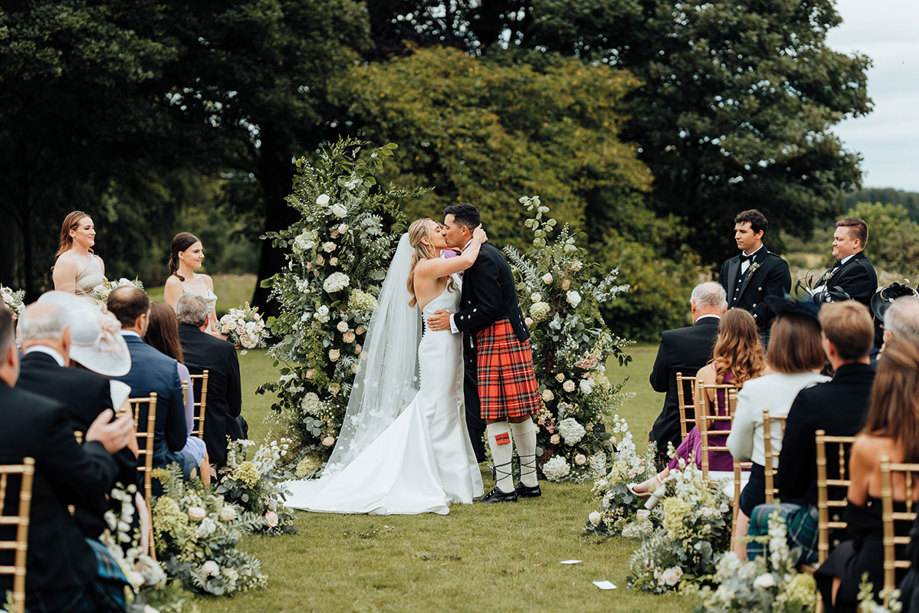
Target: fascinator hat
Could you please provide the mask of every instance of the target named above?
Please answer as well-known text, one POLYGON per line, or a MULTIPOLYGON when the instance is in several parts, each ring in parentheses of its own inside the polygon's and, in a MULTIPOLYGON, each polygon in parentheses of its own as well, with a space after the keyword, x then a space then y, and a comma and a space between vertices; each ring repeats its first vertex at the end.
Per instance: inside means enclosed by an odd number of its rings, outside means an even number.
POLYGON ((63 309, 67 313, 71 334, 70 358, 93 372, 109 377, 115 377, 127 374, 131 367, 131 359, 126 342, 120 333, 122 327, 115 316, 108 312, 102 304, 97 301, 65 292, 51 291, 42 295, 38 301, 55 305, 63 309))
POLYGON ((915 296, 919 295, 916 290, 908 286, 894 282, 888 285, 880 287, 871 298, 870 307, 873 315, 883 324, 886 311, 891 305, 894 300, 906 296, 915 296))
POLYGON ((766 296, 764 300, 766 304, 774 314, 778 317, 785 315, 800 316, 812 318, 813 320, 818 321, 818 316, 822 303, 817 303, 812 296, 805 293, 796 298, 785 292, 784 297, 780 298, 776 296, 766 296))

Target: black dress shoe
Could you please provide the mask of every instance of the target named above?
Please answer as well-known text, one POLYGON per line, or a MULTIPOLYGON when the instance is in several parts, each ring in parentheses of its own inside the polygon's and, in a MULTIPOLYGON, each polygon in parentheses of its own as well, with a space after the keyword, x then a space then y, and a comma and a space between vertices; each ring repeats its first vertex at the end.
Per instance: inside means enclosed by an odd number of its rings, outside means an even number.
POLYGON ((504 502, 516 502, 518 498, 516 490, 506 493, 495 487, 494 489, 480 498, 479 502, 491 503, 504 502))
POLYGON ((518 496, 523 497, 541 497, 541 490, 538 484, 532 487, 526 486, 522 481, 516 485, 515 490, 518 496))

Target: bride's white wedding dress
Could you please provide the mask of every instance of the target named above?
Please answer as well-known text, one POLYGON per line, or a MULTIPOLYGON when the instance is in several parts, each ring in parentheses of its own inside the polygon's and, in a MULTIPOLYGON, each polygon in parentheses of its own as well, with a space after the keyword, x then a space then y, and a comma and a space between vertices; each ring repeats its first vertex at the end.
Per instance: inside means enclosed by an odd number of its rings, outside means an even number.
MULTIPOLYGON (((420 389, 408 405, 389 426, 358 455, 340 470, 317 480, 292 481, 285 484, 290 493, 284 506, 316 512, 386 514, 415 514, 428 512, 447 514, 451 503, 470 503, 483 492, 483 482, 466 429, 463 395, 462 334, 426 330, 418 347, 418 361, 420 365, 420 389)), ((438 309, 456 312, 461 292, 445 290, 427 305, 421 314, 426 318, 438 309)))

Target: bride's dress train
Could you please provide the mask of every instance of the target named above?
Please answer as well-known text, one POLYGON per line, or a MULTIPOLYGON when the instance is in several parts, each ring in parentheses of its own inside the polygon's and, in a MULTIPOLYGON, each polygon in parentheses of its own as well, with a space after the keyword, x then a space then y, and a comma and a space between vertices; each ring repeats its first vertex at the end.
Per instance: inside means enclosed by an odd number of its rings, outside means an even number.
MULTIPOLYGON (((462 335, 427 330, 418 345, 418 359, 420 366, 420 389, 410 403, 389 426, 358 455, 340 470, 317 480, 301 480, 284 483, 290 492, 284 506, 316 512, 386 514, 448 513, 450 503, 469 503, 483 492, 482 479, 466 429, 463 396, 462 335)), ((427 305, 422 314, 426 318, 438 309, 456 312, 460 291, 445 291, 427 305)))

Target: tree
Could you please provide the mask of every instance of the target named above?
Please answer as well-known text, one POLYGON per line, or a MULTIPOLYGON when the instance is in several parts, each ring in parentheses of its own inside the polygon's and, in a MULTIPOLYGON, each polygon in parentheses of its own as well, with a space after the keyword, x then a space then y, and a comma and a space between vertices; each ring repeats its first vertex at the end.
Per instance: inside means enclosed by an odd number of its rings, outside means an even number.
POLYGON ((919 264, 919 249, 914 238, 919 234, 919 224, 910 219, 909 212, 902 205, 861 202, 848 211, 851 216, 863 218, 869 227, 869 236, 865 251, 876 268, 888 271, 915 281, 919 264))

